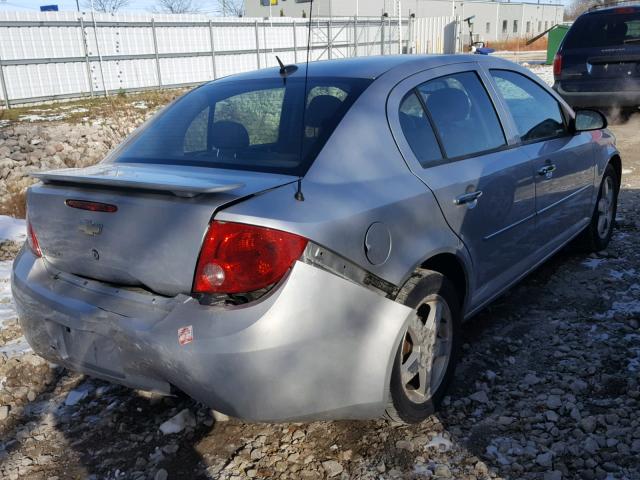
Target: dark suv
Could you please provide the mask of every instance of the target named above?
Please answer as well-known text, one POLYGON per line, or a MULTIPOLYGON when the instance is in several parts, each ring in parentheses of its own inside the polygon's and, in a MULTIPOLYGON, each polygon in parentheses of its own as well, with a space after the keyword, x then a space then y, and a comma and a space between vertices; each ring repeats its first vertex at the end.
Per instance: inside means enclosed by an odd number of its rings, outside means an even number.
POLYGON ((589 107, 635 109, 640 105, 640 4, 629 6, 621 6, 591 10, 579 17, 569 30, 554 61, 554 89, 573 107, 589 107))

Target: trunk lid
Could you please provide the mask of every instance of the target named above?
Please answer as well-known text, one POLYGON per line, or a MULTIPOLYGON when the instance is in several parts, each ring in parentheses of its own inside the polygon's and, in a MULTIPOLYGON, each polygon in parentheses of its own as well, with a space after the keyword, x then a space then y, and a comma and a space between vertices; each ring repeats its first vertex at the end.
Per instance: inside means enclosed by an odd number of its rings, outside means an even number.
POLYGON ((293 176, 196 167, 144 164, 103 164, 85 169, 72 169, 33 174, 43 182, 31 188, 28 197, 28 214, 46 261, 55 268, 73 274, 119 285, 143 287, 163 295, 173 296, 191 291, 195 269, 203 238, 214 213, 225 206, 251 196, 296 181, 293 176), (68 199, 116 206, 118 211, 110 212, 93 211, 67 206, 68 199))

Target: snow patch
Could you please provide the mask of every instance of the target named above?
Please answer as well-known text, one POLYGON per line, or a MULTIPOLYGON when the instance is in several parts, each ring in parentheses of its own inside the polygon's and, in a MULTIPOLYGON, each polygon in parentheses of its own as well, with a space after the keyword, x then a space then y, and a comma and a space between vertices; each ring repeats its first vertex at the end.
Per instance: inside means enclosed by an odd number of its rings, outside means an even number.
POLYGON ((27 115, 19 116, 19 121, 32 123, 35 122, 41 122, 58 121, 64 119, 68 115, 64 114, 40 115, 32 114, 27 115))
POLYGON ((441 435, 436 435, 426 446, 426 448, 435 448, 442 452, 445 452, 451 449, 453 443, 448 439, 441 435))
POLYGON ((10 216, 0 215, 0 241, 11 240, 17 242, 23 242, 26 238, 26 224, 24 220, 11 217, 10 216))
POLYGON ((187 426, 191 427, 195 427, 195 418, 192 413, 188 409, 184 409, 172 418, 161 424, 159 428, 161 432, 165 435, 173 434, 178 433, 185 429, 187 426))
POLYGON ((593 270, 597 268, 602 264, 607 261, 607 259, 601 258, 590 258, 580 263, 583 266, 589 268, 593 270))
POLYGON ((7 343, 4 346, 0 347, 0 354, 5 354, 9 358, 20 356, 32 352, 31 348, 24 337, 20 337, 7 343))
POLYGON ((74 406, 84 399, 88 397, 89 393, 93 390, 93 386, 89 384, 84 384, 78 388, 73 390, 69 392, 64 402, 65 406, 74 406))
POLYGON ((0 328, 4 327, 8 322, 16 319, 17 315, 11 292, 10 281, 12 262, 10 261, 0 261, 0 328))

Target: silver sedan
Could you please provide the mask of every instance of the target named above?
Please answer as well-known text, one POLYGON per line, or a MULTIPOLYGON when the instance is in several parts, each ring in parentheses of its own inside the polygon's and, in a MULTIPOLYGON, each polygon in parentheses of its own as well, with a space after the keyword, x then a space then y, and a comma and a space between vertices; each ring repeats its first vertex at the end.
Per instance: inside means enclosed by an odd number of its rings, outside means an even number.
POLYGON ((603 116, 596 111, 575 111, 530 72, 510 62, 490 57, 460 56, 386 56, 322 62, 249 73, 214 81, 189 93, 161 112, 96 167, 40 173, 28 196, 28 243, 14 263, 12 285, 21 323, 30 344, 43 357, 74 370, 132 387, 169 394, 179 390, 225 414, 260 421, 388 417, 400 422, 419 422, 432 413, 443 399, 456 366, 464 322, 577 236, 587 249, 603 250, 611 239, 621 175, 621 159, 603 116))

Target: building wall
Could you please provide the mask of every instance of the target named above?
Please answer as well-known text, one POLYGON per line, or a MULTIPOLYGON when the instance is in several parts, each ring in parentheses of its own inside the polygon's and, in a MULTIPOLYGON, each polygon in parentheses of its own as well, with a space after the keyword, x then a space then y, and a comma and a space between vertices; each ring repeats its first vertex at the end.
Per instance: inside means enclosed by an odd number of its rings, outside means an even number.
MULTIPOLYGON (((473 28, 474 37, 482 41, 500 41, 518 38, 531 38, 543 32, 552 26, 563 21, 564 7, 560 5, 524 3, 469 1, 465 2, 457 0, 455 4, 455 15, 462 20, 474 15, 473 28)), ((417 16, 441 15, 444 9, 451 9, 452 2, 445 0, 419 0, 417 16)), ((467 22, 463 22, 462 31, 465 41, 468 42, 470 32, 467 22)))
MULTIPOLYGON (((352 17, 356 15, 356 4, 357 6, 357 14, 362 17, 380 17, 384 12, 391 16, 398 16, 396 0, 314 0, 314 16, 321 17, 335 16, 342 17, 352 17)), ((271 5, 271 12, 273 16, 279 16, 281 11, 286 16, 301 17, 303 11, 309 16, 310 2, 299 3, 295 0, 277 0, 277 5, 271 5)), ((269 6, 261 6, 261 0, 245 0, 245 11, 247 17, 265 17, 269 15, 269 6)), ((402 15, 407 16, 411 13, 415 13, 418 0, 402 0, 402 15)), ((451 9, 443 15, 451 15, 451 9)))
MULTIPOLYGON (((564 6, 560 5, 529 3, 515 3, 488 1, 435 0, 402 0, 402 17, 415 13, 418 18, 457 16, 462 19, 475 15, 473 28, 474 38, 484 41, 499 41, 517 38, 530 38, 563 21, 564 6)), ((380 17, 383 12, 394 18, 398 13, 396 0, 314 0, 314 16, 323 17, 331 16, 344 17, 356 15, 356 3, 358 7, 358 15, 362 17, 380 17)), ((281 9, 285 16, 301 17, 303 10, 308 17, 310 3, 297 3, 297 0, 277 0, 278 4, 271 7, 272 16, 280 16, 281 9)), ((245 0, 246 16, 251 17, 265 17, 269 15, 269 7, 261 6, 261 0, 245 0)), ((462 34, 466 44, 469 39, 469 26, 463 21, 462 34)))

